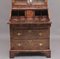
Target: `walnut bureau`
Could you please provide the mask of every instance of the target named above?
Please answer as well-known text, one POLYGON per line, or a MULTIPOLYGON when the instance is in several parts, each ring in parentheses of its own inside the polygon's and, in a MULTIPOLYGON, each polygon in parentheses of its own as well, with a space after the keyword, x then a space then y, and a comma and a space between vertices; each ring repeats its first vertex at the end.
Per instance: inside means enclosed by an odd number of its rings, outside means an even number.
POLYGON ((10 31, 10 58, 13 58, 18 55, 23 55, 21 56, 28 55, 39 55, 43 54, 45 56, 49 58, 51 57, 50 44, 50 29, 51 23, 49 18, 48 9, 48 0, 12 0, 12 4, 11 15, 10 19, 8 23, 9 23, 10 31))

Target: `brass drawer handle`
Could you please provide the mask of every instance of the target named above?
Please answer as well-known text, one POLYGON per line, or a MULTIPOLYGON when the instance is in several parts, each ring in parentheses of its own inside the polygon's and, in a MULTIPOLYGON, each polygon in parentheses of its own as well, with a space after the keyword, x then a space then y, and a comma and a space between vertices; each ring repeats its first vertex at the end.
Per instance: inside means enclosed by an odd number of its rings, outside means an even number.
POLYGON ((42 33, 39 33, 40 36, 42 36, 42 33))
POLYGON ((17 33, 18 36, 22 35, 20 34, 22 33, 17 33))
POLYGON ((39 43, 40 46, 43 46, 43 43, 39 43))
POLYGON ((19 46, 21 46, 21 43, 16 44, 19 46))
POLYGON ((32 32, 32 30, 28 30, 28 32, 32 32))

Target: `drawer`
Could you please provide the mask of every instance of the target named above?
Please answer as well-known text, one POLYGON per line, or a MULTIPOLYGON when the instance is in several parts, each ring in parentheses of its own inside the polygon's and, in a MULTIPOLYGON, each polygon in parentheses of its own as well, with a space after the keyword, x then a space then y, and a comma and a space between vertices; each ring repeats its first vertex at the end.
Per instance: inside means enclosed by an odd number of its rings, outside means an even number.
POLYGON ((35 40, 42 38, 49 38, 49 33, 50 35, 49 30, 45 29, 44 30, 42 29, 40 30, 17 30, 13 31, 11 35, 13 39, 17 39, 26 40, 32 40, 30 39, 34 40, 37 39, 35 40))
POLYGON ((30 29, 34 30, 37 29, 35 30, 42 29, 49 29, 51 27, 47 24, 26 24, 28 23, 25 24, 21 23, 23 24, 18 25, 20 24, 16 24, 12 25, 11 23, 10 28, 12 32, 12 28, 14 30, 29 30, 30 29))
POLYGON ((44 40, 46 39, 42 40, 14 40, 11 42, 11 46, 12 48, 10 49, 15 50, 44 50, 50 48, 48 47, 49 45, 48 40, 44 40))

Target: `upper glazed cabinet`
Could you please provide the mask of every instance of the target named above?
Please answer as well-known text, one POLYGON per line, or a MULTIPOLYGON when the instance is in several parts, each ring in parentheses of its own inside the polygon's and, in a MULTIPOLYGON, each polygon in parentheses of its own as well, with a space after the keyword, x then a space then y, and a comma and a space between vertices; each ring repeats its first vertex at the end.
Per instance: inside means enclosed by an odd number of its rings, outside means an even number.
POLYGON ((40 5, 48 3, 47 2, 47 0, 12 0, 13 4, 16 5, 22 5, 27 4, 36 5, 40 5))

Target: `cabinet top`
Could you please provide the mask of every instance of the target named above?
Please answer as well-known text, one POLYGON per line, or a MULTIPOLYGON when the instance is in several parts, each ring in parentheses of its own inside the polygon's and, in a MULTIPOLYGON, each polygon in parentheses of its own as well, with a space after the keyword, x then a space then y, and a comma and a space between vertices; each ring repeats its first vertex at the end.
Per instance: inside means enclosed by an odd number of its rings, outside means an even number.
POLYGON ((47 4, 48 0, 12 0, 12 5, 13 9, 15 7, 21 8, 22 7, 28 7, 28 6, 30 7, 35 6, 39 6, 37 7, 41 6, 40 7, 42 6, 47 7, 47 4))
POLYGON ((47 0, 12 0, 12 3, 16 5, 18 5, 22 4, 23 5, 25 3, 29 5, 32 4, 30 5, 34 4, 38 4, 36 5, 41 4, 47 3, 47 0))
POLYGON ((48 2, 48 0, 12 0, 13 3, 18 2, 23 2, 32 3, 36 3, 34 2, 38 3, 41 3, 48 2))

